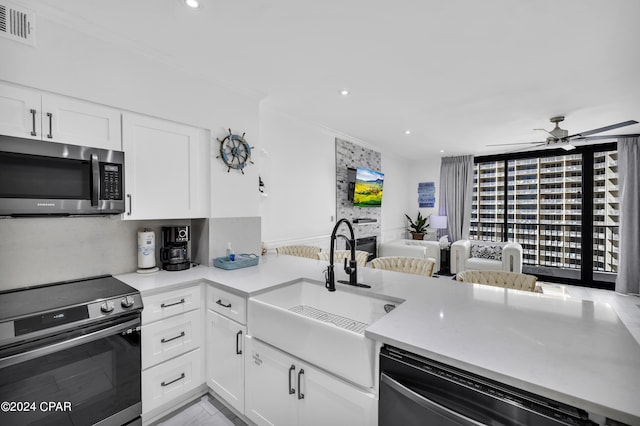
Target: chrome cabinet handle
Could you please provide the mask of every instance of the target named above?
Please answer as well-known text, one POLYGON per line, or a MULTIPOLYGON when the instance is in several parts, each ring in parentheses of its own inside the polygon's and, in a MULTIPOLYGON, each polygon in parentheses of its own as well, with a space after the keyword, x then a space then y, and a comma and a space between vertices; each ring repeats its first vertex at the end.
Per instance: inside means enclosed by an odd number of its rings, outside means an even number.
POLYGON ((161 339, 161 343, 166 343, 180 338, 185 336, 186 335, 184 331, 183 330, 180 334, 174 337, 167 339, 163 338, 161 339))
POLYGON ((127 196, 129 207, 129 211, 126 213, 129 217, 132 213, 132 195, 130 194, 125 195, 127 196))
POLYGON ((164 308, 173 306, 186 303, 184 298, 179 301, 174 303, 167 304, 163 303, 161 304, 161 308, 164 308))
POLYGON ((237 332, 236 337, 236 353, 237 355, 241 355, 242 353, 242 349, 241 349, 239 344, 239 340, 241 340, 242 332, 242 330, 241 330, 237 332))
POLYGON ((219 299, 216 301, 216 305, 217 304, 223 307, 227 308, 231 308, 231 303, 227 304, 224 304, 221 299, 219 299))
POLYGON ((304 399, 304 395, 301 391, 301 376, 304 375, 304 369, 301 369, 298 374, 298 400, 304 399))
POLYGON ((36 127, 36 112, 38 112, 34 109, 30 109, 30 112, 32 116, 32 131, 29 133, 33 136, 37 136, 36 127))
POLYGON ((180 377, 168 382, 164 382, 164 380, 161 384, 161 386, 164 387, 168 386, 176 382, 185 378, 185 373, 181 373, 180 377))
POLYGON ((47 138, 51 139, 53 138, 52 131, 52 120, 53 114, 48 112, 47 115, 49 119, 49 132, 47 136, 47 138))
POLYGON ((291 373, 295 371, 295 366, 292 364, 289 369, 289 371, 288 375, 289 375, 288 379, 289 395, 295 394, 295 390, 292 386, 291 373))

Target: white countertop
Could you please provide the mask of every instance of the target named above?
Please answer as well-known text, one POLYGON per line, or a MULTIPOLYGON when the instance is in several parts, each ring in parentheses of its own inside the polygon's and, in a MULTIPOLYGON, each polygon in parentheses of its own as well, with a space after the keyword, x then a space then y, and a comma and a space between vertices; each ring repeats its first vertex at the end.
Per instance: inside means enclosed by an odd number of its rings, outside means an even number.
MULTIPOLYGON (((640 318, 639 299, 606 292, 602 302, 570 297, 562 297, 454 282, 449 277, 429 278, 365 268, 358 268, 358 281, 372 285, 371 292, 406 299, 400 306, 367 328, 365 333, 367 337, 569 404, 631 424, 640 424, 640 345, 636 339, 640 334, 640 318), (615 312, 624 308, 624 316, 615 312)), ((166 290, 178 285, 206 280, 240 295, 248 297, 279 284, 301 278, 323 281, 326 262, 281 255, 270 255, 262 258, 258 266, 230 271, 202 266, 179 272, 162 271, 147 275, 132 273, 115 277, 139 289, 143 295, 166 290)), ((336 279, 347 278, 340 268, 336 267, 336 279)))

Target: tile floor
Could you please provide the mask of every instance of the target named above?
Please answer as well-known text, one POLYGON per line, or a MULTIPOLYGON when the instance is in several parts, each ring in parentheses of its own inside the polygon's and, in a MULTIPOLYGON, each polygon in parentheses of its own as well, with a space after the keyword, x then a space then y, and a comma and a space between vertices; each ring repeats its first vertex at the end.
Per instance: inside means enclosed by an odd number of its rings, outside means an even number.
POLYGON ((179 410, 154 425, 157 426, 197 426, 201 425, 214 426, 246 426, 246 423, 220 402, 209 395, 205 395, 201 399, 183 407, 179 410))

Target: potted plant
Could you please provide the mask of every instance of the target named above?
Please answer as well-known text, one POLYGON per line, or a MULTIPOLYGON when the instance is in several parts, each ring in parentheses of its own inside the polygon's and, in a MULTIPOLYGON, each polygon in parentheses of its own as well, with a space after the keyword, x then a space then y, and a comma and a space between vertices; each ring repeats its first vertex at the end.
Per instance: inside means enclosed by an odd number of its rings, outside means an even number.
POLYGON ((428 226, 429 226, 428 221, 428 216, 424 218, 419 210, 415 223, 406 213, 405 216, 409 222, 409 226, 412 237, 415 240, 422 240, 425 232, 428 226))

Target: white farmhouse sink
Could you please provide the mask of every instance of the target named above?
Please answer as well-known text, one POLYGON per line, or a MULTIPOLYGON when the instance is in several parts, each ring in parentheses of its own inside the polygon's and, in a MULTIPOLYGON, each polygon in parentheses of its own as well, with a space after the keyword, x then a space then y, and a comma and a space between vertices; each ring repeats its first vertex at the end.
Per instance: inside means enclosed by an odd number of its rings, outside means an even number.
POLYGON ((385 304, 398 305, 402 300, 369 293, 364 290, 356 290, 346 289, 339 285, 334 293, 327 291, 323 283, 301 279, 249 298, 248 316, 249 334, 304 360, 364 387, 374 387, 374 368, 376 355, 374 342, 364 336, 364 329, 385 314, 385 304))

